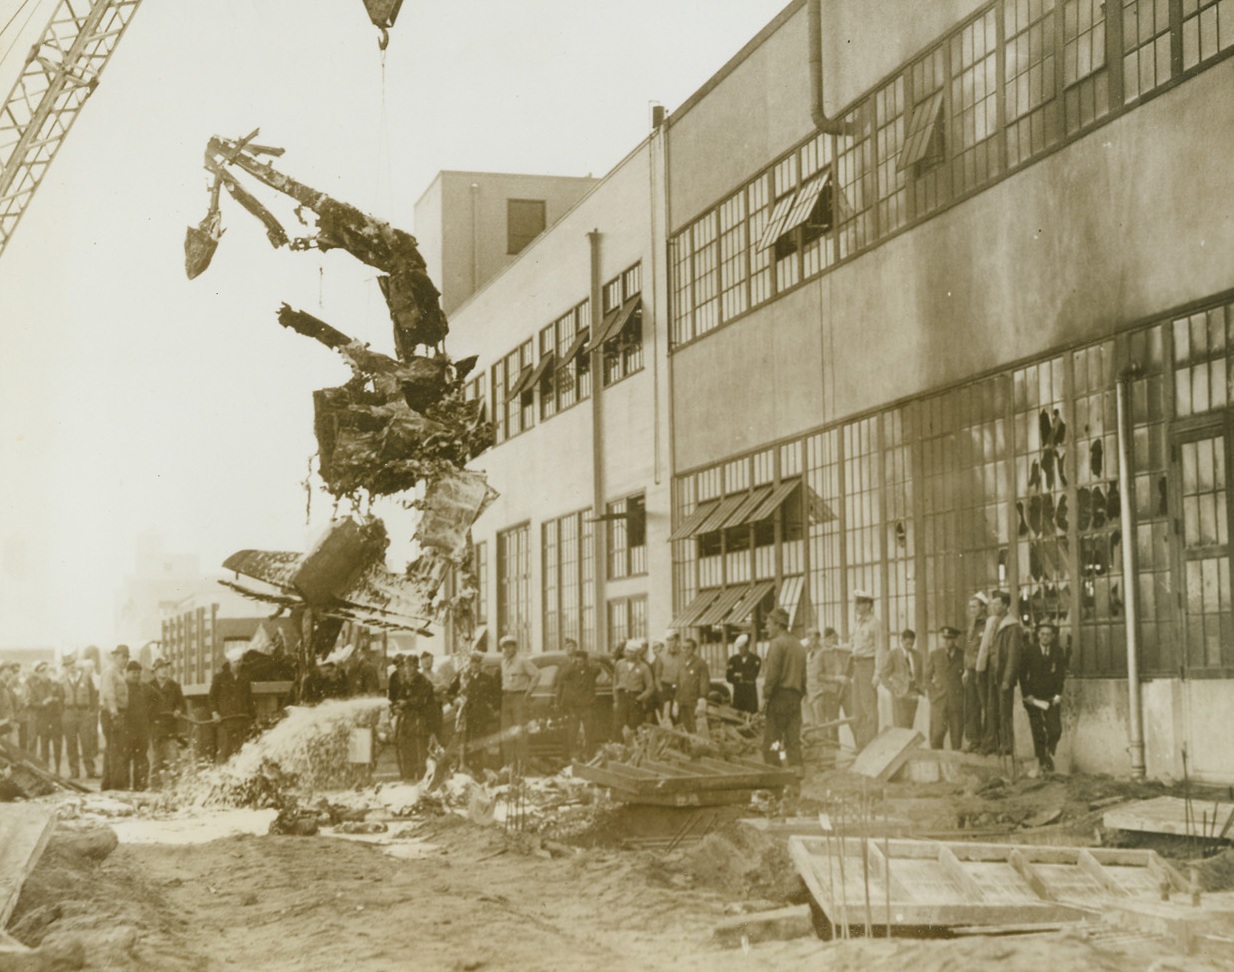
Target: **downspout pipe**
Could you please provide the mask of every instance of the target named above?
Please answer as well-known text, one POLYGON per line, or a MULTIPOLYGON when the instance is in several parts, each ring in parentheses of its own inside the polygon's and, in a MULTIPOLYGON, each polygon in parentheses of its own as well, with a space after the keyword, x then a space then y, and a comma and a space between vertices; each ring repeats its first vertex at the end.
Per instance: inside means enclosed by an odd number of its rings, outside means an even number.
MULTIPOLYGON (((606 511, 602 389, 603 385, 603 361, 602 348, 597 344, 590 352, 584 351, 590 355, 591 387, 593 501, 593 576, 594 598, 595 648, 599 654, 608 654, 607 609, 605 581, 607 574, 607 522, 600 519, 606 511)), ((592 336, 596 333, 603 317, 601 251, 601 232, 596 228, 587 233, 589 248, 591 322, 592 336)))
POLYGON ((1116 387, 1116 401, 1118 432, 1118 474, 1121 485, 1120 522, 1122 534, 1122 566, 1123 570, 1128 687, 1129 691, 1129 749, 1131 760, 1131 774, 1134 779, 1144 779, 1146 775, 1145 749, 1139 661, 1138 584, 1133 484, 1131 464, 1132 435, 1128 399, 1130 382, 1139 374, 1139 366, 1133 365, 1120 373, 1116 387))
POLYGON ((818 131, 826 134, 839 135, 849 134, 844 123, 826 116, 824 101, 821 0, 807 0, 807 20, 810 82, 811 114, 814 125, 818 131))

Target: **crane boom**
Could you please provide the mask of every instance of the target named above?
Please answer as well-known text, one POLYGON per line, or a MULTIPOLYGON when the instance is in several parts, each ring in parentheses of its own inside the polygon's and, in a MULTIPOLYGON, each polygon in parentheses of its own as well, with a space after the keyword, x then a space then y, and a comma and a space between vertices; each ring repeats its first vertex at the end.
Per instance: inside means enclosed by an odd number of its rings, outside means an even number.
POLYGON ((142 0, 59 0, 45 31, 29 53, 24 69, 0 109, 0 255, 2 253, 81 109, 98 84, 102 72, 142 0))

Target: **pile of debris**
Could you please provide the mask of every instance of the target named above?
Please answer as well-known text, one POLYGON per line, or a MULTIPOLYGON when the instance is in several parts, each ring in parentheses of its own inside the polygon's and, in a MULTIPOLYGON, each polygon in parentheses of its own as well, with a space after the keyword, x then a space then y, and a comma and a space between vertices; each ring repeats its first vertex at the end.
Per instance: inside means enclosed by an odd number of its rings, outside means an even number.
POLYGON ((368 783, 372 776, 369 763, 351 761, 353 730, 375 730, 387 706, 380 696, 328 701, 312 707, 289 706, 286 717, 273 728, 247 743, 229 762, 183 778, 174 793, 171 801, 182 806, 281 807, 291 800, 292 793, 302 796, 368 783))

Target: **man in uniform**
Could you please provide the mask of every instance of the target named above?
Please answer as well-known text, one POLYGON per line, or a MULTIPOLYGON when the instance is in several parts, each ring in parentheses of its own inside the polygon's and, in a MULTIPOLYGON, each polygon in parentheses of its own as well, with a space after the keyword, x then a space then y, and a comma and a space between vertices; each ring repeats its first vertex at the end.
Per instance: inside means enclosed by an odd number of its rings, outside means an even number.
POLYGON ((1041 772, 1047 774, 1054 772, 1053 758, 1061 735, 1061 697, 1068 667, 1066 652, 1058 645, 1058 630, 1054 622, 1044 621, 1037 626, 1037 643, 1026 648, 1023 655, 1019 678, 1022 703, 1026 709, 1033 739, 1035 753, 1041 772))
POLYGON ((64 690, 59 681, 51 677, 48 663, 44 661, 35 665, 30 683, 30 704, 35 713, 39 755, 50 770, 60 774, 63 732, 64 690))
POLYGON ((61 687, 64 695, 63 728, 66 754, 71 774, 80 778, 84 776, 92 778, 97 775, 94 763, 97 746, 97 721, 98 694, 89 675, 78 667, 76 655, 70 652, 65 655, 62 661, 61 687))
POLYGON ((624 727, 634 731, 644 720, 647 709, 651 704, 655 694, 654 675, 644 658, 645 642, 637 639, 630 639, 625 644, 623 657, 617 661, 614 672, 614 729, 617 733, 624 727))
POLYGON ((770 641, 764 673, 765 716, 764 758, 767 762, 777 766, 781 765, 780 753, 784 753, 788 766, 802 766, 801 739, 801 706, 806 690, 806 663, 805 650, 799 641, 788 634, 789 616, 783 608, 777 607, 768 613, 766 624, 770 641))
POLYGON ((964 730, 965 688, 964 679, 966 663, 965 652, 959 648, 960 630, 951 626, 944 626, 938 631, 943 644, 930 652, 926 662, 925 679, 930 706, 929 742, 932 749, 942 749, 945 739, 949 736, 952 750, 959 750, 964 730))
POLYGON ((862 750, 878 732, 878 717, 877 674, 885 649, 881 642, 881 625, 873 610, 874 600, 871 594, 858 588, 853 595, 855 616, 850 640, 853 668, 852 700, 853 704, 853 730, 857 751, 862 750))
POLYGON ((213 678, 208 693, 208 702, 216 730, 216 762, 226 762, 241 746, 256 713, 251 691, 251 685, 238 660, 224 660, 223 665, 213 678))
POLYGON ((99 690, 100 718, 105 744, 104 763, 100 789, 117 789, 121 770, 127 751, 124 734, 125 722, 124 714, 128 705, 128 689, 125 677, 125 669, 129 660, 129 647, 121 643, 112 650, 109 664, 102 674, 99 690))
POLYGON ((404 780, 417 781, 424 775, 428 750, 428 736, 430 709, 434 702, 433 684, 419 671, 419 658, 413 654, 405 655, 397 678, 391 678, 389 685, 389 700, 398 720, 396 735, 400 772, 404 780))
POLYGON ((556 702, 563 719, 567 753, 567 758, 571 760, 580 756, 586 760, 594 751, 598 741, 595 686, 599 670, 597 666, 573 639, 566 638, 563 643, 569 657, 563 665, 558 677, 556 702), (579 744, 579 728, 583 730, 584 744, 579 744))
POLYGON ((176 759, 178 734, 176 720, 185 714, 185 702, 181 687, 171 676, 171 664, 166 658, 159 658, 153 665, 155 679, 151 686, 154 693, 154 709, 150 728, 153 759, 152 771, 155 783, 161 785, 176 759))
POLYGON ((736 653, 729 657, 726 668, 726 681, 732 686, 733 698, 733 709, 755 715, 759 709, 757 682, 762 663, 761 658, 751 650, 749 635, 743 633, 737 637, 735 644, 736 653))
MULTIPOLYGON (((520 653, 517 640, 510 635, 502 637, 499 643, 502 652, 501 671, 502 702, 501 709, 501 728, 503 732, 519 727, 525 727, 530 697, 539 679, 539 668, 520 653)), ((508 766, 517 762, 520 768, 525 767, 529 752, 528 736, 525 730, 502 740, 503 763, 508 766)))
POLYGON ((680 725, 689 733, 697 733, 697 718, 700 708, 705 718, 707 697, 710 689, 710 673, 706 661, 697 655, 697 642, 693 639, 686 639, 684 643, 684 659, 678 679, 676 695, 680 725))
POLYGON ((468 664, 452 681, 446 693, 451 701, 460 700, 455 713, 455 731, 462 734, 465 764, 475 771, 484 769, 488 760, 485 748, 471 744, 497 732, 501 702, 501 692, 497 677, 483 670, 484 653, 474 650, 469 657, 468 664))

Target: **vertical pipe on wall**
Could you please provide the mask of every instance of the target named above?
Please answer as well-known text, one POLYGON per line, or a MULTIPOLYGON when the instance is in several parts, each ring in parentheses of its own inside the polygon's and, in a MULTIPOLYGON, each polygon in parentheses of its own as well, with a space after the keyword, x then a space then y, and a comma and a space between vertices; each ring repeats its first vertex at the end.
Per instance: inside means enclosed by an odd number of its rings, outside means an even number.
POLYGON ((470 184, 471 250, 471 284, 469 292, 473 294, 480 288, 479 224, 479 194, 480 188, 478 183, 474 182, 470 184))
POLYGON ((1129 725, 1132 778, 1143 779, 1146 773, 1139 667, 1138 586, 1133 482, 1131 468, 1132 433, 1128 404, 1128 386, 1139 370, 1133 365, 1120 373, 1116 386, 1116 398, 1118 433, 1118 471, 1121 493, 1122 567, 1123 571, 1128 684, 1129 692, 1129 725))
MULTIPOLYGON (((605 512, 605 496, 603 450, 603 418, 601 400, 603 384, 603 350, 597 343, 589 353, 592 384, 591 392, 593 487, 593 565, 595 648, 598 653, 608 654, 607 632, 607 606, 605 598, 605 580, 607 573, 607 521, 599 519, 605 512)), ((591 320, 592 336, 596 333, 603 319, 601 249, 601 234, 597 228, 587 233, 589 245, 591 320)))

